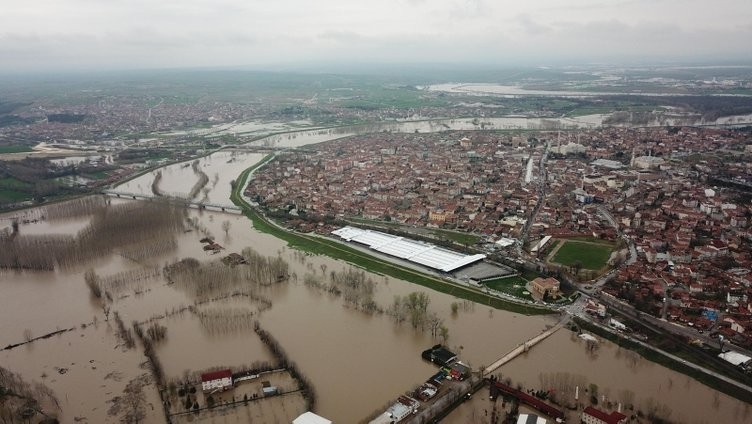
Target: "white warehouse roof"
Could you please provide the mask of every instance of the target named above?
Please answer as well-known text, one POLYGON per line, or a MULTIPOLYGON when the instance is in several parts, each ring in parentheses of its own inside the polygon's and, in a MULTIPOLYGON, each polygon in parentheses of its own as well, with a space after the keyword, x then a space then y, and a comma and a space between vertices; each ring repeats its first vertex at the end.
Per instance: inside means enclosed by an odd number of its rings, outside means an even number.
POLYGON ((486 256, 482 254, 468 255, 442 248, 429 243, 425 243, 371 230, 365 230, 347 226, 334 231, 332 233, 347 241, 351 241, 366 245, 373 250, 413 262, 427 267, 445 272, 451 271, 484 259, 486 256))
POLYGON ((719 354, 718 357, 737 366, 744 364, 752 360, 750 357, 735 351, 730 351, 719 354))
POLYGON ((312 412, 306 412, 295 419, 292 423, 295 424, 330 424, 333 422, 312 412))

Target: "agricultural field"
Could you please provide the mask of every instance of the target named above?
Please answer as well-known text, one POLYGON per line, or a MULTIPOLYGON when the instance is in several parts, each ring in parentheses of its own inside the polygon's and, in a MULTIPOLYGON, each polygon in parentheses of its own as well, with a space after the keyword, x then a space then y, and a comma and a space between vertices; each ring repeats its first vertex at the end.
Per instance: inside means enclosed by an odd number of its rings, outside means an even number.
POLYGON ((575 266, 579 263, 583 269, 594 270, 598 270, 606 266, 609 258, 615 247, 613 243, 603 241, 599 240, 595 241, 577 240, 566 240, 553 255, 552 262, 568 266, 575 266))

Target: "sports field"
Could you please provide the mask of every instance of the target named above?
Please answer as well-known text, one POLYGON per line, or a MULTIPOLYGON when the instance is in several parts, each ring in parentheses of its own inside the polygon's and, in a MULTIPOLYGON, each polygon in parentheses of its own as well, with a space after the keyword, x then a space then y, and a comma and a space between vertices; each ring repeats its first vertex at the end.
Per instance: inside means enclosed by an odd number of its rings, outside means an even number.
POLYGON ((563 265, 570 266, 580 261, 583 269, 598 270, 605 266, 613 250, 613 244, 606 242, 595 242, 572 240, 567 240, 558 250, 551 261, 563 265))

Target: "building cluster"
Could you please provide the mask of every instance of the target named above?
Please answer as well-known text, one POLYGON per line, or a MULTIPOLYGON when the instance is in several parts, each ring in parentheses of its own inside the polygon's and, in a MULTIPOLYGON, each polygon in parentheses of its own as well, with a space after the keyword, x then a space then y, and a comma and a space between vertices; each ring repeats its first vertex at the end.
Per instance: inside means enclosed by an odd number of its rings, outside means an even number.
MULTIPOLYGON (((722 335, 728 340, 746 347, 752 346, 752 232, 750 228, 752 217, 752 166, 750 160, 752 137, 749 132, 713 129, 683 128, 656 128, 638 130, 610 129, 578 133, 576 143, 587 147, 585 154, 554 154, 548 164, 548 193, 532 227, 531 234, 563 236, 581 233, 612 239, 621 236, 633 249, 636 261, 621 266, 604 290, 632 304, 642 311, 700 330, 722 335)), ((628 258, 625 249, 618 258, 622 263, 628 258)))
POLYGON ((7 142, 28 144, 30 142, 68 143, 72 140, 83 140, 101 142, 128 134, 157 132, 250 118, 261 112, 254 106, 221 102, 181 102, 180 100, 146 96, 114 96, 105 98, 96 97, 73 104, 61 104, 51 101, 34 103, 13 112, 22 121, 18 124, 0 127, 0 139, 7 142))
POLYGON ((728 340, 746 347, 752 346, 752 273, 752 244, 750 190, 752 167, 749 160, 750 133, 715 129, 673 128, 636 131, 608 130, 612 135, 636 133, 637 137, 620 136, 610 139, 614 147, 604 150, 601 143, 583 142, 590 147, 586 163, 568 160, 555 160, 550 163, 549 174, 557 175, 539 222, 547 224, 545 211, 553 208, 560 215, 569 216, 569 210, 562 214, 562 205, 575 203, 572 219, 561 222, 557 231, 570 230, 582 231, 583 224, 595 234, 610 237, 620 234, 635 248, 636 262, 620 267, 605 290, 651 314, 705 331, 721 334, 728 340), (567 188, 557 193, 556 185, 580 183, 567 197, 567 188), (610 223, 605 230, 598 227, 610 223))
MULTIPOLYGON (((295 152, 283 155, 259 172, 245 193, 270 210, 296 217, 306 216, 390 221, 408 225, 457 229, 483 235, 490 240, 519 238, 526 226, 531 247, 546 237, 589 236, 613 240, 622 239, 636 254, 636 260, 621 266, 605 290, 645 311, 684 324, 715 331, 740 344, 752 345, 752 210, 749 192, 752 188, 752 136, 749 132, 717 129, 667 127, 640 129, 612 128, 572 132, 545 132, 517 135, 495 132, 460 132, 425 134, 380 133, 320 144, 315 152, 295 152), (540 163, 545 161, 545 172, 541 172, 540 163)), ((617 263, 627 262, 628 248, 616 254, 617 263)))
POLYGON ((440 371, 431 377, 408 395, 399 396, 385 411, 369 421, 369 424, 392 424, 401 422, 417 412, 422 405, 425 409, 433 400, 449 394, 451 391, 443 387, 453 381, 462 381, 469 377, 471 371, 470 367, 457 359, 457 355, 440 345, 436 345, 422 353, 422 358, 441 367, 440 371))
POLYGON ((535 189, 525 183, 523 174, 530 155, 541 155, 542 147, 530 147, 527 136, 504 136, 491 133, 459 134, 455 133, 422 135, 380 133, 319 145, 317 153, 293 153, 279 157, 256 175, 245 194, 271 209, 290 211, 294 214, 311 214, 336 217, 355 216, 370 220, 396 221, 404 224, 454 228, 489 235, 501 234, 518 235, 525 217, 536 202, 535 189))

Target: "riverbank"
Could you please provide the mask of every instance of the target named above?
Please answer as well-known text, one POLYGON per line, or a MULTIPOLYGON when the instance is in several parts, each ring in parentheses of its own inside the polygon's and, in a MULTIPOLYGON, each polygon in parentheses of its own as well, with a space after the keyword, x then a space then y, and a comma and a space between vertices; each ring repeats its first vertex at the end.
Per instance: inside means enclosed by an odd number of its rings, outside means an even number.
POLYGON ((232 202, 243 210, 243 214, 251 220, 255 229, 274 236, 285 241, 292 247, 315 254, 322 254, 351 263, 372 272, 397 278, 429 288, 433 290, 494 308, 529 315, 551 314, 556 312, 548 308, 518 303, 490 296, 481 291, 465 286, 458 285, 400 265, 372 256, 334 240, 293 232, 274 224, 242 198, 242 192, 252 172, 269 162, 274 155, 268 155, 263 160, 246 170, 236 179, 231 198, 232 202))
POLYGON ((617 334, 602 327, 578 317, 574 317, 574 322, 582 329, 586 330, 614 343, 621 347, 631 350, 648 360, 675 371, 688 376, 700 382, 705 385, 732 397, 747 403, 752 403, 752 392, 747 390, 743 390, 738 386, 701 370, 699 366, 692 364, 685 360, 678 360, 659 350, 644 343, 639 342, 617 334))

